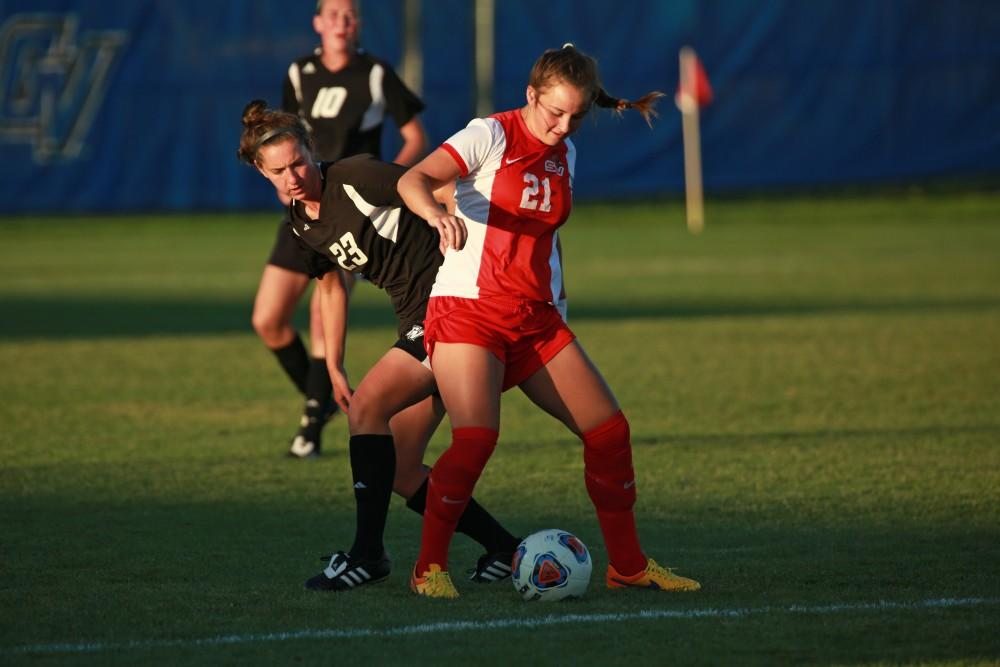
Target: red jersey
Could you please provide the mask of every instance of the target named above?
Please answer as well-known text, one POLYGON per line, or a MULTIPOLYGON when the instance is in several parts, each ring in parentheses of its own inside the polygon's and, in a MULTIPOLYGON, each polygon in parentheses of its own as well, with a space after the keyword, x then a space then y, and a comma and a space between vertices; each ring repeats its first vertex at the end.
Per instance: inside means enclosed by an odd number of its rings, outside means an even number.
POLYGON ((556 231, 568 218, 572 203, 572 189, 576 151, 569 138, 554 146, 548 146, 531 135, 517 109, 470 121, 468 126, 447 140, 442 146, 455 160, 462 173, 456 188, 456 215, 464 219, 468 229, 468 240, 462 251, 448 250, 430 296, 451 296, 476 299, 482 296, 512 296, 558 304, 563 293, 562 276, 556 241, 556 231))

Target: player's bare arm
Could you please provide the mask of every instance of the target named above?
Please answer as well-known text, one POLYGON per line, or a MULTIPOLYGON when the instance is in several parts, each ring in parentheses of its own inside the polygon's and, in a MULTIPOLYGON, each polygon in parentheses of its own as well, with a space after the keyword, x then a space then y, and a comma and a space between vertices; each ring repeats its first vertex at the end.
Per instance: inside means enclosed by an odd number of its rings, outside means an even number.
POLYGON ((450 155, 443 148, 436 151, 406 172, 399 180, 397 188, 404 202, 410 210, 426 220, 431 227, 439 232, 441 239, 440 249, 443 254, 449 247, 458 250, 463 248, 468 237, 465 220, 448 212, 443 212, 434 196, 434 191, 453 183, 461 175, 458 166, 450 155))
POLYGON ((344 369, 344 359, 348 311, 349 295, 341 270, 329 272, 316 280, 316 288, 320 295, 323 334, 327 366, 333 387, 334 400, 346 415, 348 411, 353 392, 344 369))

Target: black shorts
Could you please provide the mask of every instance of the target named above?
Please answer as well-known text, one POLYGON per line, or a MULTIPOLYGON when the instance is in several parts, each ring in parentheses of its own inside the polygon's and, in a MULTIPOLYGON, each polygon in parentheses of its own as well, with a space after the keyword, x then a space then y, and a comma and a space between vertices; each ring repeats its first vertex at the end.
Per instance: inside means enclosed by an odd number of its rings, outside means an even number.
POLYGON ((415 323, 410 326, 399 338, 393 346, 404 351, 429 368, 429 362, 427 353, 424 344, 424 332, 422 323, 415 323))
POLYGON ((279 225, 273 248, 267 263, 298 273, 312 276, 314 272, 308 261, 307 251, 303 249, 295 238, 286 220, 282 219, 279 225))

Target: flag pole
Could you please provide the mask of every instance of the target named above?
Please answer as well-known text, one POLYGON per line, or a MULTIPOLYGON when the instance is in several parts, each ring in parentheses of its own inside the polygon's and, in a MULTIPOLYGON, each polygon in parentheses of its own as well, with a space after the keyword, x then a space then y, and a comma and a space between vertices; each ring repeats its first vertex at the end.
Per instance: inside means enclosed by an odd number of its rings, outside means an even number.
POLYGON ((691 47, 683 47, 679 52, 680 89, 677 102, 682 114, 682 125, 684 152, 685 190, 687 221, 688 230, 693 234, 700 234, 704 226, 704 202, 702 180, 699 116, 699 106, 695 91, 695 82, 696 55, 691 47))

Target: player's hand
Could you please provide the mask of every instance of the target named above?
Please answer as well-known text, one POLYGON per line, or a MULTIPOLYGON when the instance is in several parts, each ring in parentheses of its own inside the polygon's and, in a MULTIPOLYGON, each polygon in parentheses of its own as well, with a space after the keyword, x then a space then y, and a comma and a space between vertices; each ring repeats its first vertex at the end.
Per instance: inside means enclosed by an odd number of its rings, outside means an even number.
POLYGON ((445 215, 433 216, 427 220, 428 224, 440 233, 440 238, 439 249, 443 255, 449 248, 457 250, 461 250, 464 246, 467 240, 468 234, 465 222, 462 218, 453 215, 443 214, 445 215))
POLYGON ((353 390, 351 387, 345 371, 342 367, 334 366, 333 367, 327 366, 330 376, 333 389, 333 399, 346 416, 348 413, 351 400, 353 396, 353 390))

